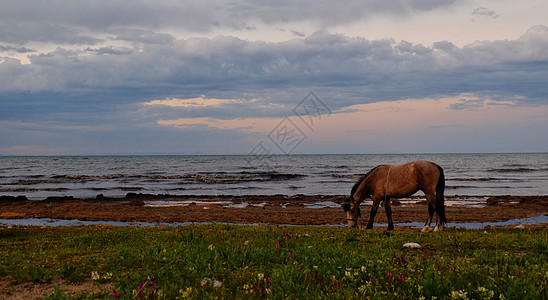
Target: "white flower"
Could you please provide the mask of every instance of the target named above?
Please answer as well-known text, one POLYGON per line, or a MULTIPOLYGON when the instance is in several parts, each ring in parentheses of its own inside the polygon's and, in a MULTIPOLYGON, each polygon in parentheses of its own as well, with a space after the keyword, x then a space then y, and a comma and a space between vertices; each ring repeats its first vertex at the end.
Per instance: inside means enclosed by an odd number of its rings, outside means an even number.
POLYGON ((202 279, 201 282, 201 286, 205 286, 210 284, 212 280, 209 278, 206 277, 202 279))
POLYGON ((215 249, 214 245, 212 244, 211 243, 208 247, 209 250, 211 251, 215 249))
POLYGON ((216 280, 214 281, 213 282, 213 286, 214 288, 218 288, 222 287, 222 282, 221 282, 217 280, 216 280))
POLYGON ((258 273, 257 275, 259 280, 263 280, 264 278, 264 274, 262 273, 258 273))
POLYGON ((451 299, 468 299, 467 294, 467 292, 463 290, 458 290, 460 291, 452 291, 451 294, 451 299))

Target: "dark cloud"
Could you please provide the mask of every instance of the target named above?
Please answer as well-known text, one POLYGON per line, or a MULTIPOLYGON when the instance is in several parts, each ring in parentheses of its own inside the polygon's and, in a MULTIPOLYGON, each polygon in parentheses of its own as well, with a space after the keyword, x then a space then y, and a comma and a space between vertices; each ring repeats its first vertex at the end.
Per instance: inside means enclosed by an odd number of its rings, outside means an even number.
POLYGON ((82 45, 90 44, 91 45, 101 42, 102 40, 89 35, 85 34, 83 29, 77 27, 64 25, 56 23, 43 23, 31 21, 27 23, 23 22, 4 22, 0 21, 0 42, 3 42, 15 44, 24 44, 30 42, 50 42, 59 44, 82 45))
POLYGON ((338 106, 342 107, 365 101, 391 100, 463 93, 494 93, 502 95, 523 96, 524 102, 545 101, 548 57, 548 28, 542 26, 534 28, 517 40, 509 41, 478 42, 461 48, 447 42, 438 42, 431 47, 405 42, 398 43, 388 40, 371 41, 361 38, 351 38, 322 31, 307 37, 278 43, 254 42, 231 37, 197 38, 160 43, 143 44, 139 49, 105 47, 70 50, 61 47, 47 54, 29 56, 32 64, 24 65, 14 60, 6 60, 0 64, 0 87, 2 92, 52 92, 70 95, 74 93, 85 99, 99 93, 106 96, 92 101, 111 101, 122 98, 126 101, 137 102, 166 97, 195 97, 202 94, 209 96, 227 94, 237 98, 243 93, 256 93, 259 98, 270 97, 274 102, 287 103, 289 97, 282 90, 302 91, 319 89, 339 96, 338 106))
POLYGON ((24 47, 16 47, 0 45, 0 52, 9 52, 24 53, 35 52, 36 50, 31 49, 24 47))
POLYGON ((348 24, 374 16, 385 15, 404 15, 454 5, 455 0, 432 1, 426 0, 419 1, 405 0, 394 1, 372 0, 318 1, 314 0, 298 1, 236 1, 216 0, 204 2, 196 1, 153 1, 137 0, 133 1, 113 0, 98 5, 92 1, 73 1, 47 0, 39 1, 17 0, 4 0, 0 5, 0 41, 18 43, 40 40, 66 42, 69 37, 80 39, 79 43, 91 43, 94 39, 90 36, 84 36, 81 31, 103 33, 115 28, 137 28, 153 30, 172 28, 195 32, 206 32, 219 28, 229 28, 245 31, 255 30, 255 23, 276 24, 290 22, 312 22, 321 29, 327 26, 348 24))
POLYGON ((494 19, 498 18, 500 16, 493 10, 489 9, 485 7, 477 7, 479 8, 475 8, 472 13, 472 16, 477 16, 486 17, 494 19))

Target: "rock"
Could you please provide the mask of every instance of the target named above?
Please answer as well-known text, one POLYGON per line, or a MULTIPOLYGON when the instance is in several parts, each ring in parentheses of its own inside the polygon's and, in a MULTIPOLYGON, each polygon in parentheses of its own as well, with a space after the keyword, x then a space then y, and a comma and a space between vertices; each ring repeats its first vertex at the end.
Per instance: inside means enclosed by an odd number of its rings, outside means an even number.
POLYGON ((410 248, 421 248, 420 244, 412 242, 407 242, 409 243, 405 243, 403 246, 403 247, 410 248))
POLYGON ((25 196, 0 196, 0 203, 6 203, 19 202, 28 201, 27 197, 25 196))
POLYGON ((130 199, 129 205, 132 206, 143 206, 145 205, 144 200, 140 199, 132 199, 131 201, 130 199))

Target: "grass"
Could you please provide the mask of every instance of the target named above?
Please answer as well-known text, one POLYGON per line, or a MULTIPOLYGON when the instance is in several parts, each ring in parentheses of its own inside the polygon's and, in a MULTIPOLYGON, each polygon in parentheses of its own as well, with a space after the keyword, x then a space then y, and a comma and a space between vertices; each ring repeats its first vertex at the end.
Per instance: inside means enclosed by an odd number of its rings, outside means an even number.
MULTIPOLYGON (((548 299, 548 232, 542 229, 528 230, 511 229, 497 230, 456 230, 434 233, 373 231, 321 226, 299 227, 216 225, 193 225, 180 227, 137 228, 119 227, 58 227, 52 228, 24 227, 0 229, 0 278, 13 286, 26 283, 38 285, 58 280, 74 285, 91 280, 100 284, 111 283, 112 289, 76 295, 76 299, 172 299, 201 298, 344 299, 434 299, 548 299), (415 242, 421 245, 420 249, 403 248, 405 242, 415 242)), ((58 288, 48 299, 72 299, 62 289, 58 288)))

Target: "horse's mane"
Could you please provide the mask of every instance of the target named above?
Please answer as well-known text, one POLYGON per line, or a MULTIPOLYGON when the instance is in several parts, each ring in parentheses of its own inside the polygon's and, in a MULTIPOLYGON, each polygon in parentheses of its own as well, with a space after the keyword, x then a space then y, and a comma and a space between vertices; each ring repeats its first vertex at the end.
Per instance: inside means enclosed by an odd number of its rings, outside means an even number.
POLYGON ((356 182, 352 188, 350 197, 354 196, 355 193, 362 182, 377 168, 379 167, 377 166, 369 171, 356 182))

